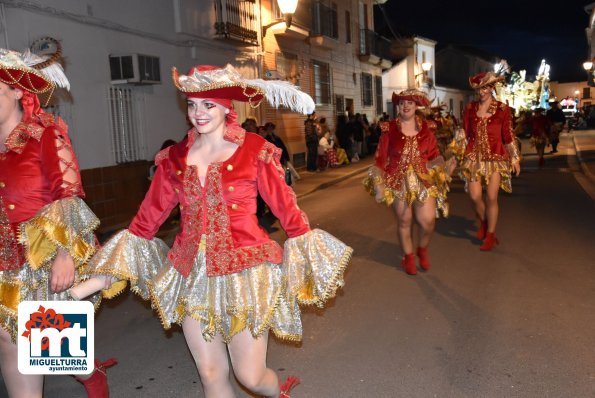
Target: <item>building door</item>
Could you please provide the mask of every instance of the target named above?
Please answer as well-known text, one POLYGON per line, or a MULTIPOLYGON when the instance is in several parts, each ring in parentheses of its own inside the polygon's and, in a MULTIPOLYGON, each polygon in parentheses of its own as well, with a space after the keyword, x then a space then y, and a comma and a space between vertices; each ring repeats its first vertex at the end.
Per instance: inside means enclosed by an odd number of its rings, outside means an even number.
POLYGON ((355 114, 354 109, 354 100, 351 98, 345 98, 345 111, 349 114, 353 115, 355 114))

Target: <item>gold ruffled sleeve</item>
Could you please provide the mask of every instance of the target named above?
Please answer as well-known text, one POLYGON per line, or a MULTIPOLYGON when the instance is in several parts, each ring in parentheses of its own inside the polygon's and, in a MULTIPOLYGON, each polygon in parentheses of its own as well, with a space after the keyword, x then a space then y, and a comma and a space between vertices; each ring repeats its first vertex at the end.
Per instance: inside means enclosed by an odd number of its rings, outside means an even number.
POLYGON ((44 267, 50 267, 59 247, 68 252, 73 259, 77 267, 82 267, 96 250, 96 240, 93 232, 99 226, 99 220, 81 198, 71 197, 57 200, 45 206, 31 219, 19 225, 19 243, 24 246, 27 260, 32 269, 38 269, 44 267))
POLYGON ((132 290, 145 299, 149 299, 149 289, 145 282, 154 277, 158 271, 166 267, 171 267, 167 255, 169 248, 161 239, 155 238, 148 240, 133 234, 126 229, 119 232, 108 240, 93 257, 85 271, 85 276, 90 277, 94 275, 107 275, 115 277, 118 281, 112 284, 110 288, 102 291, 103 297, 110 298, 120 294, 126 286, 126 281, 130 282, 132 290))
POLYGON ((380 189, 383 191, 383 197, 380 203, 384 203, 390 206, 394 200, 394 196, 391 190, 385 188, 385 182, 383 176, 383 171, 376 166, 372 166, 368 169, 368 173, 362 182, 365 190, 372 196, 376 196, 376 191, 380 189))
POLYGON ((325 302, 330 298, 335 296, 338 288, 344 285, 343 274, 351 258, 353 249, 325 231, 318 229, 314 229, 298 237, 290 238, 285 242, 284 253, 284 263, 288 289, 287 288, 288 300, 295 296, 300 304, 314 304, 322 308, 325 302))
POLYGON ((456 130, 453 140, 449 144, 447 148, 456 158, 460 162, 463 160, 467 143, 465 130, 461 128, 456 130))
POLYGON ((512 139, 514 140, 508 144, 505 145, 505 146, 510 158, 511 164, 520 163, 521 159, 521 155, 518 147, 516 143, 516 140, 512 139))

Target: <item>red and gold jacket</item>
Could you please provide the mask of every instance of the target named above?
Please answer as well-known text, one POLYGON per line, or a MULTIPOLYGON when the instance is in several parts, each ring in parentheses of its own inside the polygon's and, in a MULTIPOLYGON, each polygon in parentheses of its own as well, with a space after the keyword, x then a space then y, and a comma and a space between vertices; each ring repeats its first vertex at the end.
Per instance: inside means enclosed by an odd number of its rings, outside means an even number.
POLYGON ((181 212, 180 231, 168 256, 174 267, 185 277, 189 274, 197 256, 202 235, 206 236, 206 260, 207 274, 211 276, 235 273, 267 261, 280 264, 283 260, 283 250, 276 242, 271 240, 265 230, 259 226, 256 214, 256 200, 258 192, 275 215, 290 238, 302 235, 311 230, 306 215, 298 208, 295 193, 285 182, 283 169, 280 164, 281 150, 257 134, 249 133, 238 127, 229 126, 224 139, 240 145, 227 161, 212 163, 208 168, 204 186, 200 183, 196 167, 187 165, 185 161, 189 150, 196 138, 196 133, 192 128, 184 140, 160 152, 156 158, 157 170, 149 190, 129 228, 130 233, 145 239, 152 239, 173 208, 179 203, 181 212))
POLYGON ((514 135, 511 110, 509 106, 499 101, 492 100, 487 112, 492 115, 489 117, 481 117, 477 116, 479 105, 478 101, 471 102, 465 108, 463 121, 467 142, 465 153, 465 157, 480 157, 476 160, 489 161, 497 161, 510 160, 514 162, 519 160, 518 150, 514 141, 514 135))
MULTIPOLYGON (((75 197, 84 197, 77 160, 74 155, 67 132, 67 126, 62 120, 48 113, 41 113, 29 121, 19 123, 6 139, 4 152, 0 152, 0 271, 20 268, 33 253, 24 254, 26 250, 19 242, 19 236, 22 244, 26 240, 20 228, 21 224, 33 219, 42 208, 58 200, 75 197)), ((37 226, 47 232, 47 236, 52 238, 63 234, 67 220, 50 219, 36 219, 37 226)), ((57 239, 61 244, 70 238, 63 236, 57 239)))
MULTIPOLYGON (((428 124, 418 116, 416 116, 416 123, 420 132, 414 136, 405 136, 401 131, 399 118, 391 121, 382 123, 381 128, 382 133, 375 156, 375 167, 382 171, 384 183, 387 187, 395 190, 399 190, 409 168, 412 167, 415 173, 419 175, 424 175, 428 174, 427 163, 440 155, 436 139, 428 124)), ((423 180, 427 188, 432 184, 429 180, 423 180)))

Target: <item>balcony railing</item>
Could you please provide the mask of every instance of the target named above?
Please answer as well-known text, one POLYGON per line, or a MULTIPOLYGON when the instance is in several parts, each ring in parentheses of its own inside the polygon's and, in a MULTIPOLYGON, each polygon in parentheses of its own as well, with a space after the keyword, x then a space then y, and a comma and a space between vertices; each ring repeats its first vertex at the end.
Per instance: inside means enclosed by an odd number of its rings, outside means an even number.
POLYGON ((338 31, 337 10, 315 1, 312 4, 312 22, 311 35, 316 36, 323 35, 334 39, 338 39, 338 31))
POLYGON ((388 60, 392 59, 390 48, 390 40, 380 35, 375 32, 368 29, 360 29, 360 55, 374 55, 382 59, 388 60))
POLYGON ((215 25, 216 35, 223 38, 243 43, 245 45, 258 45, 258 29, 256 22, 257 20, 255 10, 256 4, 256 0, 215 0, 214 3, 216 14, 216 21, 215 25))

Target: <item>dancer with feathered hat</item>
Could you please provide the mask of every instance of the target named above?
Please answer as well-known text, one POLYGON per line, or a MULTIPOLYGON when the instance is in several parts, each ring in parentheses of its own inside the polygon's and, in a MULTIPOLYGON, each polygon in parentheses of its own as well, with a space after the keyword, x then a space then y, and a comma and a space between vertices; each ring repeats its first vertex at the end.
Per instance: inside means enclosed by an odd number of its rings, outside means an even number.
POLYGON ((496 84, 505 78, 493 72, 483 72, 469 78, 470 87, 477 91, 478 100, 470 103, 466 106, 463 119, 464 131, 460 131, 465 137, 456 137, 454 141, 461 145, 465 145, 464 156, 460 169, 460 175, 465 183, 465 190, 469 193, 476 215, 479 220, 479 228, 477 232, 477 238, 483 241, 480 250, 489 251, 499 242, 495 235, 499 210, 498 205, 498 193, 500 188, 507 192, 512 192, 511 179, 511 173, 520 174, 520 152, 516 143, 513 127, 511 110, 509 106, 496 100, 493 95, 496 84), (482 190, 482 180, 486 186, 486 198, 484 202, 482 190))
POLYGON ((392 99, 399 109, 398 117, 393 121, 381 123, 382 133, 375 156, 375 161, 363 183, 368 191, 375 196, 377 202, 383 202, 394 208, 398 223, 398 235, 404 255, 401 264, 406 273, 412 275, 417 274, 412 233, 414 215, 419 227, 418 247, 416 251, 421 268, 426 271, 430 269, 431 264, 429 258, 428 247, 439 211, 446 217, 448 213, 447 195, 450 178, 446 163, 440 154, 435 136, 422 116, 417 114, 418 108, 428 107, 430 102, 425 93, 415 89, 409 89, 398 94, 394 93, 392 99))
POLYGON ((71 290, 71 294, 81 298, 97 289, 106 288, 105 294, 111 295, 122 289, 122 281, 128 280, 134 291, 151 301, 166 329, 173 323, 181 324, 187 342, 196 364, 207 397, 234 397, 229 378, 228 352, 236 378, 252 392, 269 397, 286 396, 298 379, 290 378, 280 387, 275 372, 265 366, 269 330, 282 340, 299 341, 303 335, 298 304, 315 304, 321 307, 343 284, 343 273, 353 250, 323 230, 311 228, 305 214, 299 209, 294 192, 285 182, 280 160, 281 150, 257 134, 249 133, 239 126, 232 101, 246 102, 256 108, 264 98, 274 106, 282 105, 305 114, 313 113, 314 105, 312 98, 287 82, 243 78, 230 64, 223 68, 200 64, 183 76, 173 69, 174 84, 187 100, 187 116, 193 126, 183 141, 160 152, 156 157, 157 170, 148 193, 130 226, 110 239, 91 261, 93 278, 87 283, 71 290), (282 249, 259 225, 255 214, 257 193, 261 195, 289 236, 282 249), (171 249, 154 236, 161 224, 179 202, 181 211, 180 231, 171 249))
MULTIPOLYGON (((56 62, 60 55, 60 45, 55 41, 58 51, 50 57, 40 57, 27 51, 23 53, 0 48, 0 368, 10 397, 41 397, 43 393, 43 375, 21 375, 17 366, 18 304, 24 301, 33 300, 51 301, 72 299, 66 290, 82 280, 81 272, 96 249, 96 240, 93 232, 100 222, 82 200, 84 196, 78 165, 67 131, 68 127, 62 119, 42 110, 38 96, 49 98, 56 87, 69 88, 69 84, 60 64, 56 62)), ((90 398, 108 398, 108 390, 105 368, 115 363, 114 358, 104 362, 96 361, 94 373, 76 378, 84 385, 90 398)), ((100 300, 98 295, 91 300, 98 306, 100 300)), ((53 319, 45 318, 45 322, 51 323, 53 319)))

